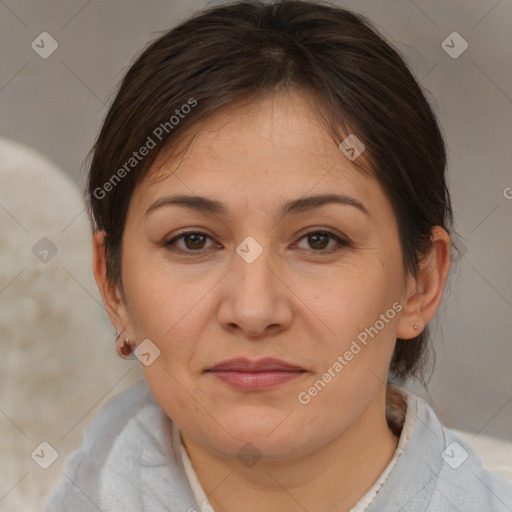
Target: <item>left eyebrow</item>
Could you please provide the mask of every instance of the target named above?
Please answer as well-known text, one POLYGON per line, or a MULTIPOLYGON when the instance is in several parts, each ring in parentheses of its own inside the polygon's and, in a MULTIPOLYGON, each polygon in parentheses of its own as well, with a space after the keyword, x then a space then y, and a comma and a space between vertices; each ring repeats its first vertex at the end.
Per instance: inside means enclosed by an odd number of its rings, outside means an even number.
POLYGON ((281 208, 279 216, 281 218, 287 215, 300 213, 324 206, 330 204, 339 204, 351 206, 358 209, 368 216, 371 217, 371 216, 367 208, 358 200, 352 197, 342 194, 318 194, 320 195, 307 196, 286 202, 281 208))
MULTIPOLYGON (((358 200, 352 197, 342 194, 318 194, 320 195, 307 196, 289 201, 283 204, 278 213, 279 219, 285 216, 306 212, 330 204, 340 204, 355 207, 368 216, 371 217, 367 208, 358 200)), ((224 204, 218 201, 204 197, 183 195, 180 194, 162 197, 153 203, 146 211, 144 215, 146 216, 151 212, 159 208, 166 206, 178 206, 191 209, 198 212, 212 214, 220 216, 227 216, 228 211, 224 204)))

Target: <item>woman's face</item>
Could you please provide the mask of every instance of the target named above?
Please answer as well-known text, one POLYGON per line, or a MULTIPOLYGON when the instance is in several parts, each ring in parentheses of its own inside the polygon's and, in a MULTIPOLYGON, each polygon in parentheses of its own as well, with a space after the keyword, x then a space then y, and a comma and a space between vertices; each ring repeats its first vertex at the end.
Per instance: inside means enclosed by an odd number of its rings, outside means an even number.
POLYGON ((170 151, 159 154, 148 177, 135 189, 129 207, 122 247, 122 277, 125 295, 123 325, 138 344, 148 338, 161 353, 143 369, 148 384, 160 405, 190 438, 204 448, 221 455, 234 456, 248 441, 271 457, 282 458, 308 454, 364 420, 368 423, 383 415, 383 391, 400 322, 401 310, 411 288, 405 278, 396 221, 391 205, 378 182, 358 170, 333 142, 302 94, 283 93, 246 106, 233 105, 208 118, 185 154, 174 160, 170 151), (217 364, 234 358, 245 358, 252 361, 275 357, 303 370, 291 373, 269 372, 262 375, 207 371, 217 364), (178 195, 191 197, 189 206, 163 200, 178 195), (311 198, 329 194, 343 197, 339 202, 311 198))

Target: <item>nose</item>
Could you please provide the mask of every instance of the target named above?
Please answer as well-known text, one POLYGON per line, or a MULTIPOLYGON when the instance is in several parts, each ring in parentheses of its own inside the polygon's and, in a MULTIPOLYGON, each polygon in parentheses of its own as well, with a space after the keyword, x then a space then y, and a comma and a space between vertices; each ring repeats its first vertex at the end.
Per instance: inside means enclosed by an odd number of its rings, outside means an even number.
POLYGON ((253 261, 249 258, 245 258, 242 251, 234 255, 234 265, 222 283, 222 301, 218 311, 218 320, 224 329, 233 332, 239 330, 247 337, 253 339, 261 339, 280 332, 288 327, 292 319, 292 311, 290 300, 293 295, 280 275, 278 266, 273 258, 269 248, 264 248, 260 255, 253 261))

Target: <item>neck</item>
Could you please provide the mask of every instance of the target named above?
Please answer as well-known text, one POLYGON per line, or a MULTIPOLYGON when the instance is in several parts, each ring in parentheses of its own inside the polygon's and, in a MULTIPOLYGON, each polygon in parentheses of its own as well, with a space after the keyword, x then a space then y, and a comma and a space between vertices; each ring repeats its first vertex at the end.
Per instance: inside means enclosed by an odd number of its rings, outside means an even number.
POLYGON ((392 458, 397 446, 400 426, 399 399, 391 387, 387 394, 384 385, 369 407, 357 421, 346 430, 314 452, 292 460, 266 461, 262 459, 254 466, 249 468, 243 467, 238 460, 218 457, 204 449, 182 433, 182 438, 198 478, 215 512, 229 512, 243 510, 247 512, 260 512, 264 510, 270 512, 297 512, 323 510, 349 511, 375 483, 392 458), (388 412, 388 421, 386 421, 386 404, 388 412), (390 407, 395 407, 393 412, 389 414, 390 407))

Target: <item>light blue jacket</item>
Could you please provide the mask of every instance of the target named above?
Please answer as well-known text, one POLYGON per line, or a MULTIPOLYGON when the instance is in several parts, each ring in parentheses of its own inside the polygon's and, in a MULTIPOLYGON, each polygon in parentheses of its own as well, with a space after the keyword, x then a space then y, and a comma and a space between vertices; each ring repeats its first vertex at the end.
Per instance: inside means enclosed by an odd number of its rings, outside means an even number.
MULTIPOLYGON (((62 483, 53 490, 48 497, 46 512, 192 512, 200 510, 186 476, 180 453, 180 441, 171 435, 172 423, 157 403, 145 381, 141 381, 111 400, 93 421, 85 433, 81 448, 70 457, 65 466, 62 483)), ((409 393, 408 400, 416 400, 416 418, 410 439, 397 463, 367 512, 512 512, 512 487, 502 478, 485 470, 473 449, 442 424, 426 401, 409 393)))

